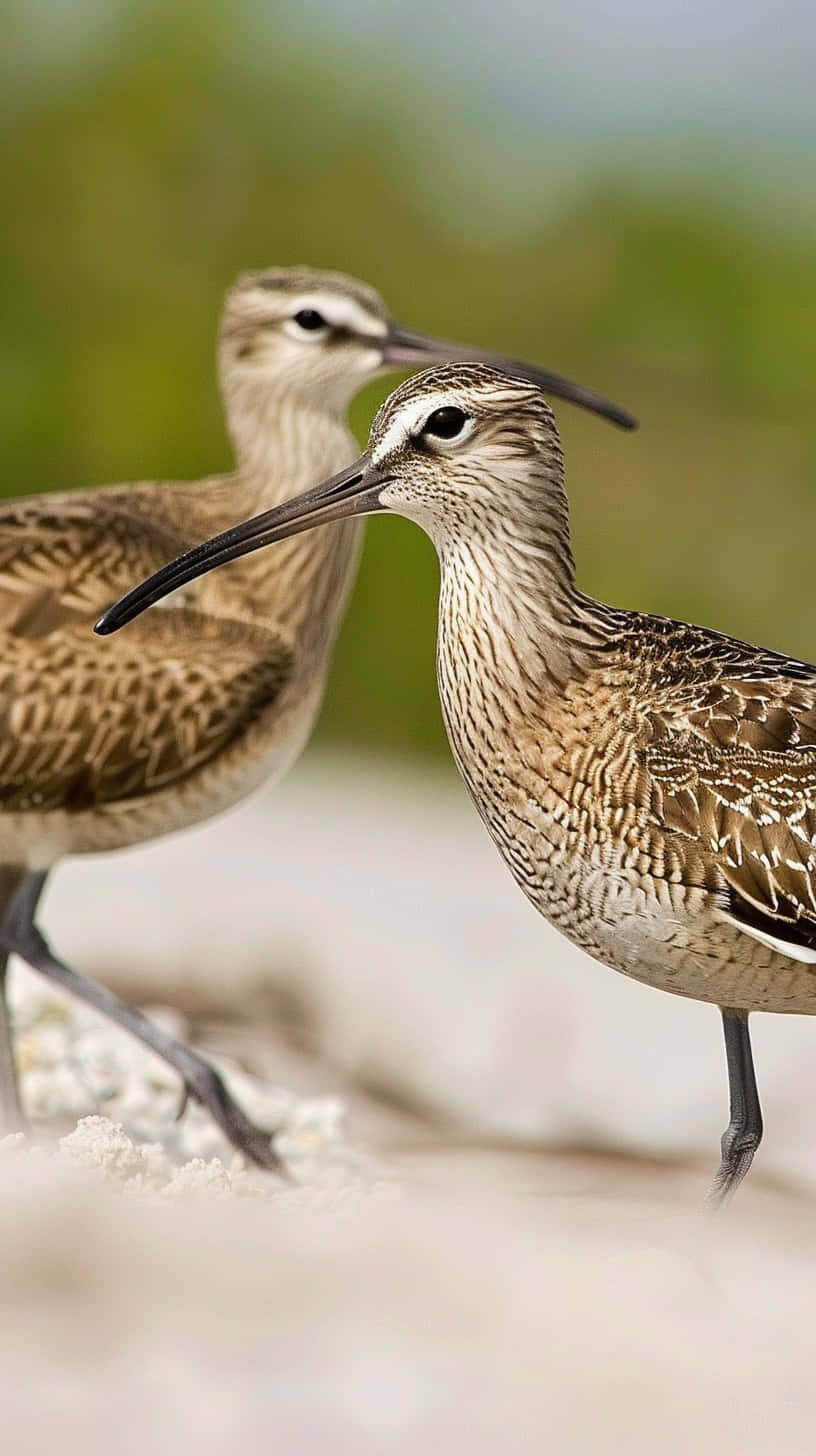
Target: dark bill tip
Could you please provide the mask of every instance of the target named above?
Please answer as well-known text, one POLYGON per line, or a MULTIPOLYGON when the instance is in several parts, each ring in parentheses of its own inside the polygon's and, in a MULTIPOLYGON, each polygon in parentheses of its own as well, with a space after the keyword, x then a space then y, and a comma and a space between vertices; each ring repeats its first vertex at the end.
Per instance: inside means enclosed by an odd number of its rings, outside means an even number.
POLYGON ((531 382, 541 389, 543 393, 565 400, 600 416, 624 429, 631 430, 637 428, 638 421, 630 412, 594 391, 564 377, 503 355, 479 350, 416 332, 393 324, 383 343, 383 362, 394 367, 429 367, 435 364, 456 363, 481 363, 531 382))

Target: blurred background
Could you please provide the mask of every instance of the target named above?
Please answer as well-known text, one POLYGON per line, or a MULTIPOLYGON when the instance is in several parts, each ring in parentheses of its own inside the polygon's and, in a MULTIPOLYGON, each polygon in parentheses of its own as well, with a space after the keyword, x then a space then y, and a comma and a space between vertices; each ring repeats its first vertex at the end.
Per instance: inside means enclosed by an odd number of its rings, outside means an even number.
MULTIPOLYGON (((199 5, 142 0, 42 0, 35 6, 3 7, 0 19, 0 372, 1 488, 9 494, 139 478, 201 475, 230 465, 212 362, 222 292, 245 267, 304 262, 347 270, 375 283, 402 321, 538 361, 597 387, 639 414, 642 432, 630 438, 562 406, 580 584, 610 601, 692 618, 814 659, 816 651, 812 554, 816 525, 816 188, 816 103, 812 82, 816 19, 810 6, 666 0, 547 0, 450 0, 442 7, 412 0, 312 0, 295 7, 245 0, 199 5)), ((432 669, 436 568, 430 546, 411 525, 374 521, 321 724, 319 741, 424 756, 445 754, 432 669)), ((361 439, 387 382, 358 401, 353 422, 361 439)))
MULTIPOLYGON (((16 967, 13 988, 25 1098, 52 1134, 97 1111, 168 1151, 136 1148, 107 1124, 78 1130, 82 1167, 0 1144, 0 1297, 8 1312, 6 1425, 26 1452, 108 1450, 111 1410, 126 1451, 176 1451, 195 1434, 198 1451, 268 1452, 271 1441, 356 1456, 435 1450, 750 1453, 812 1450, 813 1319, 816 1028, 808 1018, 755 1018, 754 1039, 767 1140, 728 1220, 703 1235, 697 1213, 728 1113, 719 1019, 712 1008, 651 992, 586 959, 548 929, 510 882, 462 791, 443 741, 433 672, 437 567, 428 541, 405 521, 374 520, 315 741, 284 783, 223 819, 131 852, 67 863, 49 888, 44 923, 65 955, 246 1073, 240 1097, 278 1095, 312 1162, 326 1161, 354 1216, 273 1186, 237 1202, 227 1172, 209 1164, 218 1200, 205 1201, 198 1155, 230 1157, 203 1116, 172 1122, 177 1090, 127 1041, 16 967), (386 1201, 371 1200, 358 1149, 371 1149, 386 1201)), ((213 368, 221 296, 242 269, 301 262, 348 271, 375 284, 403 323, 538 361, 611 395, 641 418, 633 437, 561 406, 580 585, 607 600, 689 618, 816 660, 816 87, 816 9, 802 0, 434 0, 41 0, 0 10, 0 490, 10 495, 146 478, 199 477, 231 466, 213 368)), ((357 400, 352 421, 361 441, 388 381, 357 400)))
MULTIPOLYGON (((3 488, 9 495, 142 478, 199 477, 231 466, 214 372, 214 339, 223 292, 245 268, 302 262, 345 270, 375 284, 403 323, 538 361, 599 389, 638 413, 642 428, 631 436, 564 405, 557 411, 565 439, 580 585, 610 601, 688 618, 816 659, 816 343, 816 94, 812 85, 816 14, 808 5, 668 0, 506 0, 499 10, 486 0, 312 0, 295 7, 250 0, 42 0, 35 6, 4 7, 0 19, 0 418, 3 488)), ((217 1024, 253 1004, 248 984, 274 990, 272 1020, 330 1067, 425 1115, 497 1134, 659 1149, 715 1146, 724 1103, 719 1029, 713 1012, 629 985, 570 949, 527 906, 498 862, 459 784, 443 739, 433 671, 437 568, 430 544, 409 522, 374 519, 315 740, 285 784, 231 817, 146 849, 59 871, 46 917, 81 964, 138 998, 171 1001, 188 1015, 204 1002, 217 1024), (614 1064, 625 1045, 638 1046, 621 1081, 614 1064), (676 1118, 678 1085, 700 1114, 676 1118), (644 1097, 668 1057, 678 1072, 644 1097), (696 1059, 693 1088, 683 1069, 691 1045, 696 1059)), ((808 1027, 762 1018, 756 1035, 784 1069, 785 1132, 807 1173, 816 1176, 816 1139, 802 1136, 795 1067, 816 1078, 816 1045, 808 1027)), ((387 380, 357 400, 352 421, 362 442, 387 380)), ((265 1062, 264 1076, 297 1082, 297 1068, 265 1062)))

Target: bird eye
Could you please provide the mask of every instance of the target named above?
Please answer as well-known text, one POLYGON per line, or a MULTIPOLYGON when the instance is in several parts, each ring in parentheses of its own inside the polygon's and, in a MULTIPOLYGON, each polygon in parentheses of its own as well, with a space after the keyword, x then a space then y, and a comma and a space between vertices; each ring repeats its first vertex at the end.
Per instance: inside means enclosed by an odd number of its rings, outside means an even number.
POLYGON ((327 329, 328 325, 326 319, 318 310, 310 308, 304 308, 293 314, 294 321, 304 332, 314 332, 327 329))
POLYGON ((450 440, 459 436, 468 421, 468 417, 461 409, 454 407, 443 407, 436 410, 427 418, 422 431, 424 435, 446 440, 450 440))

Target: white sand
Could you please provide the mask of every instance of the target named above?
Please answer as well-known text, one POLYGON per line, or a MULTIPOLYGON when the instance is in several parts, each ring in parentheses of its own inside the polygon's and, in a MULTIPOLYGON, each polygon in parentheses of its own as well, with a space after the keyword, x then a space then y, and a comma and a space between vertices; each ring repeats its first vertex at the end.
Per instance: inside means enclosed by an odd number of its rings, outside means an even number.
MULTIPOLYGON (((133 852, 68 863, 56 875, 43 916, 57 946, 82 968, 149 1001, 215 1001, 222 1010, 252 1001, 266 984, 283 984, 304 999, 319 1048, 335 1066, 365 1077, 414 1105, 484 1132, 572 1145, 576 1142, 663 1156, 666 1152, 714 1160, 727 1114, 727 1090, 718 1011, 642 987, 593 963, 548 928, 509 879, 452 770, 433 785, 397 766, 363 769, 341 758, 300 768, 281 785, 217 822, 133 852)), ((767 1131, 757 1172, 816 1182, 816 1025, 807 1018, 759 1017, 751 1022, 767 1131)))
POLYGON ((215 1180, 190 1178, 183 1198, 121 1184, 135 1156, 115 1133, 99 1126, 84 1131, 84 1159, 94 1146, 112 1171, 59 1157, 0 1147, 0 1299, 3 1311, 3 1449, 16 1453, 231 1453, 305 1452, 312 1456, 424 1456, 428 1452, 507 1453, 762 1456, 813 1451, 813 1210, 751 1193, 730 1219, 715 1225, 689 1210, 686 1186, 656 1198, 648 1180, 603 1178, 576 1192, 575 1172, 479 1158, 472 1166, 415 1166, 398 1194, 389 1186, 315 1198, 309 1191, 234 1198, 215 1180))
POLYGON ((725 1082, 716 1012, 651 993, 586 962, 547 930, 512 887, 456 786, 430 796, 405 778, 329 765, 302 774, 225 821, 145 851, 67 866, 57 877, 43 916, 56 944, 84 968, 151 1001, 174 1001, 211 1015, 207 1039, 265 1074, 263 1081, 221 1061, 251 1115, 284 1124, 281 1145, 298 1185, 245 1171, 197 1108, 173 1122, 177 1087, 159 1063, 83 1010, 61 1005, 30 975, 15 976, 26 1098, 41 1127, 69 1131, 61 1144, 0 1143, 0 1300, 3 1334, 2 1450, 20 1456, 60 1453, 304 1453, 308 1456, 547 1453, 557 1456, 803 1456, 813 1450, 816 1226, 812 1197, 792 1190, 816 1177, 816 1132, 809 1111, 816 1085, 816 1025, 760 1018, 755 1039, 766 1110, 767 1148, 727 1216, 712 1220, 699 1207, 726 1112, 725 1082), (284 1048, 265 1012, 264 987, 295 990, 317 1045, 334 1067, 284 1048), (360 1075, 436 1116, 436 1127, 388 1111, 354 1085, 360 1075), (603 1153, 501 1151, 483 1143, 499 1131, 603 1153), (445 1119, 483 1137, 482 1147, 458 1148, 445 1119), (232 1005, 247 1011, 244 1023, 224 1020, 232 1005))

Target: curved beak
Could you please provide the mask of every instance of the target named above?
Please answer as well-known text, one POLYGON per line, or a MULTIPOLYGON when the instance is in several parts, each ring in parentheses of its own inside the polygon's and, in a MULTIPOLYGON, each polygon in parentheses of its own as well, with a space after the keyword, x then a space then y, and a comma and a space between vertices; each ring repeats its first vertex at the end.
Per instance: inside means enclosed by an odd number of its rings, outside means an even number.
POLYGON ((381 344, 383 363, 395 367, 429 367, 436 364, 455 363, 482 363, 517 377, 528 380, 540 388, 543 393, 568 401, 603 417, 625 429, 637 428, 637 419, 626 410, 593 391, 558 375, 502 355, 476 349, 416 332, 393 323, 381 344))
POLYGON ((215 536, 178 557, 129 592, 105 611, 95 625, 97 635, 110 635, 175 590, 216 568, 257 550, 317 526, 353 516, 375 513, 381 509, 380 500, 381 491, 391 478, 373 467, 365 453, 353 465, 298 497, 215 536))

